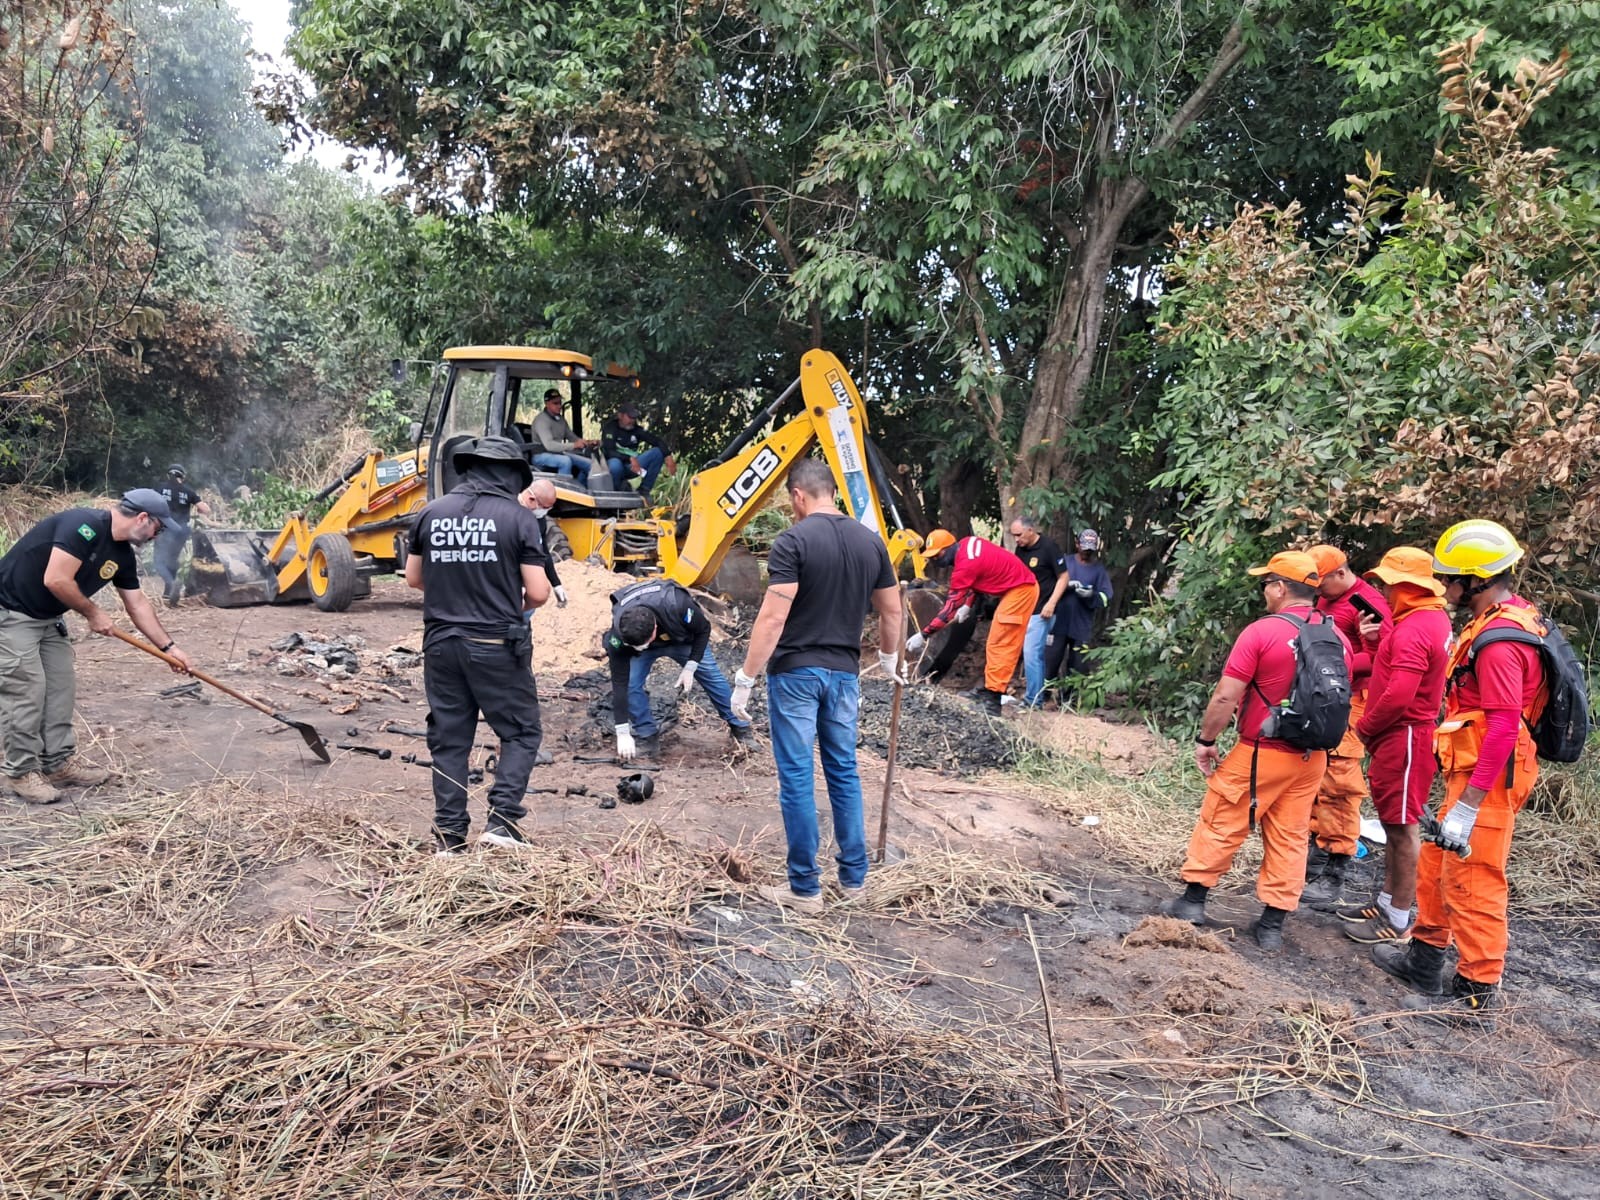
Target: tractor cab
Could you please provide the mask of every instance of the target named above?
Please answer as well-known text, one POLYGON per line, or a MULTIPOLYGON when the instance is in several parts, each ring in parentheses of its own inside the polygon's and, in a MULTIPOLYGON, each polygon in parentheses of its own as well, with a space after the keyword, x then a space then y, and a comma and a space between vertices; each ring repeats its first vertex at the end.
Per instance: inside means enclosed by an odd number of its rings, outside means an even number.
MULTIPOLYGON (((629 513, 646 507, 646 502, 633 491, 616 491, 598 448, 590 451, 592 467, 586 478, 574 479, 570 473, 546 471, 532 461, 539 450, 533 436, 533 422, 545 407, 545 393, 553 388, 563 395, 563 411, 575 434, 583 438, 585 406, 604 412, 623 402, 622 389, 639 388, 639 376, 615 364, 597 373, 589 356, 561 349, 506 346, 473 346, 446 349, 442 388, 417 428, 418 449, 425 438, 429 444, 428 498, 448 493, 458 480, 453 463, 454 453, 470 440, 487 435, 504 436, 524 447, 535 475, 551 479, 558 487, 558 516, 577 514, 560 511, 569 505, 582 509, 585 515, 629 513), (619 393, 602 399, 595 389, 619 393)), ((601 422, 600 412, 591 412, 595 434, 601 422)))

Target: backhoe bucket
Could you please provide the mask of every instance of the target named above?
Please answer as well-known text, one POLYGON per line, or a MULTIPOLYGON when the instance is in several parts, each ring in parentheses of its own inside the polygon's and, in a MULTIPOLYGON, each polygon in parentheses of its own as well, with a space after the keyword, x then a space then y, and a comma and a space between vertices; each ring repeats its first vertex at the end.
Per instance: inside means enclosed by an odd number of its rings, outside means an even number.
POLYGON ((203 596, 208 604, 215 607, 235 607, 273 603, 278 594, 277 572, 266 559, 276 532, 207 529, 194 532, 188 591, 203 596))

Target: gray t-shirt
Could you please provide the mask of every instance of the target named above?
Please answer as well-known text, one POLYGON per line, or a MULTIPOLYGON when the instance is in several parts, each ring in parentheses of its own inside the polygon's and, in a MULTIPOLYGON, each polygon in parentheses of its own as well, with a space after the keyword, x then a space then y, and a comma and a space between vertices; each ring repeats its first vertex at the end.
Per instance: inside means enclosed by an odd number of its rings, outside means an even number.
POLYGON ((874 591, 895 586, 896 581, 885 544, 876 532, 848 517, 815 512, 779 535, 769 553, 769 584, 798 584, 798 589, 776 649, 767 668, 770 675, 810 667, 858 673, 860 664, 860 644, 865 617, 874 591))

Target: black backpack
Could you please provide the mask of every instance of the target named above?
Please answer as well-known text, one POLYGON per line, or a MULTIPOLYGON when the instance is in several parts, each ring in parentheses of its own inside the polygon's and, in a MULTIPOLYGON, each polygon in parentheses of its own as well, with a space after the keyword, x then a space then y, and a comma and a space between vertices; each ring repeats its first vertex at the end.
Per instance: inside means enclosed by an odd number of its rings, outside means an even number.
POLYGON ((1540 716, 1530 727, 1538 757, 1553 762, 1571 763, 1579 761, 1589 733, 1588 686, 1583 665, 1555 623, 1541 618, 1545 631, 1543 636, 1518 628, 1498 628, 1485 631, 1473 641, 1466 664, 1456 674, 1457 678, 1471 668, 1474 658, 1486 646, 1504 641, 1533 646, 1539 651, 1548 697, 1540 716))
MULTIPOLYGON (((1300 750, 1332 750, 1340 744, 1348 727, 1352 690, 1344 642, 1334 625, 1324 616, 1311 622, 1289 613, 1271 614, 1291 622, 1298 628, 1293 642, 1296 661, 1295 675, 1287 698, 1275 707, 1270 705, 1259 736, 1280 740, 1300 750)), ((1254 685, 1264 704, 1267 700, 1258 685, 1254 685)))

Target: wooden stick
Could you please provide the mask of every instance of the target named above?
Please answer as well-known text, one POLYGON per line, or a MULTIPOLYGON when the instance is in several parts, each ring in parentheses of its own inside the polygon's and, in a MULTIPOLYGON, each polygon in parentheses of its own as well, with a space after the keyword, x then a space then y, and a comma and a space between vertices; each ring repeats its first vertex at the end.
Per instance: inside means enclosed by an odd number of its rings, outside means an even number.
POLYGON ((904 649, 906 641, 906 603, 905 586, 903 581, 900 585, 901 618, 896 630, 896 666, 892 707, 876 855, 876 861, 881 864, 885 861, 888 829, 904 688, 903 678, 907 668, 904 649))
POLYGON ((1048 1044, 1051 1056, 1052 1071, 1056 1085, 1059 1106, 1064 1117, 1068 1113, 1067 1095, 1058 1043, 1054 1034, 1052 1013, 1038 945, 1029 914, 1024 913, 1025 924, 1036 967, 1048 1044))

